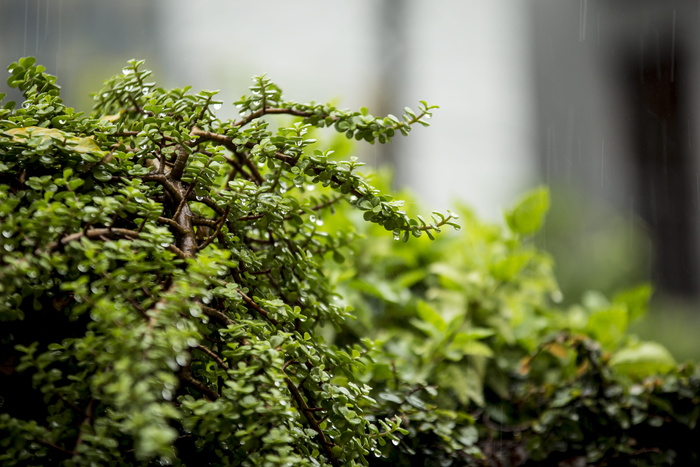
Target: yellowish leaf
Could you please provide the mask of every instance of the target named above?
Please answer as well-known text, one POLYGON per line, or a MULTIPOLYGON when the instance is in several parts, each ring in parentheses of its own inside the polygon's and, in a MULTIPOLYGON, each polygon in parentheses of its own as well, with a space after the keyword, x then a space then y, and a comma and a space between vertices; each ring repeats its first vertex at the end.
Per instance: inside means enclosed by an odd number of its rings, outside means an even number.
POLYGON ((116 114, 111 115, 107 115, 100 117, 100 120, 108 121, 109 122, 113 122, 119 119, 124 112, 123 109, 116 114))
POLYGON ((84 137, 76 136, 71 133, 65 132, 59 129, 31 126, 29 127, 17 128, 5 131, 5 134, 11 136, 14 142, 22 142, 28 138, 35 137, 49 138, 53 140, 60 141, 71 147, 72 150, 79 153, 103 153, 92 137, 84 137))

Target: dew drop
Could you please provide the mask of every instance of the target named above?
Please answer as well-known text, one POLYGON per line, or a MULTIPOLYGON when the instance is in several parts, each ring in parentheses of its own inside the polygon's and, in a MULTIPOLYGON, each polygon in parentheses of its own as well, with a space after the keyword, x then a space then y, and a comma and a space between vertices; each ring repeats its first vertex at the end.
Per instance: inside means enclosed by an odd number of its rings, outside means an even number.
POLYGON ((168 389, 163 389, 161 394, 163 399, 168 401, 172 400, 172 395, 173 397, 172 391, 171 391, 168 389))
POLYGON ((180 354, 176 356, 176 361, 180 367, 183 367, 187 365, 189 361, 189 360, 186 354, 180 354))
POLYGON ((561 291, 557 290, 551 294, 551 299, 556 303, 560 303, 563 299, 563 295, 561 291))
POLYGON ((222 104, 220 103, 215 103, 217 104, 213 104, 212 106, 214 110, 220 110, 222 106, 222 104))
POLYGON ((306 190, 311 191, 315 190, 315 185, 307 185, 306 188, 306 190))

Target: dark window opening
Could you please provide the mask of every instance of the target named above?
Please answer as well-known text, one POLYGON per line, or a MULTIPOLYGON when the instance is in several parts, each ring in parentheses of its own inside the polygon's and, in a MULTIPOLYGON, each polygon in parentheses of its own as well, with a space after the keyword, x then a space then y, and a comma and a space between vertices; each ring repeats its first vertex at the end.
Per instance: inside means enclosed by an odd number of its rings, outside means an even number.
POLYGON ((689 97, 686 89, 687 64, 681 48, 671 41, 660 41, 656 35, 650 44, 642 41, 636 51, 628 54, 623 80, 627 95, 628 126, 631 145, 631 162, 635 205, 649 226, 654 247, 652 279, 659 291, 673 295, 690 298, 697 295, 697 273, 694 223, 693 218, 693 185, 695 177, 688 140, 687 128, 688 116, 686 106, 689 97))

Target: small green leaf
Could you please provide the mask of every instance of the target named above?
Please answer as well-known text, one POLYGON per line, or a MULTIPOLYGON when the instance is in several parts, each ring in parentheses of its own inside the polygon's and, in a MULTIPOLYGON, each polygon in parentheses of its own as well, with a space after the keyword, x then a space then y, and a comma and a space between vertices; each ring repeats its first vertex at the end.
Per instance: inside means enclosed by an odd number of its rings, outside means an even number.
POLYGON ((610 364, 618 370, 623 373, 641 378, 644 377, 667 372, 673 368, 676 364, 675 360, 667 349, 663 346, 655 342, 644 342, 620 350, 613 355, 610 360, 610 364))
POLYGON ((623 340, 628 324, 628 313, 627 308, 619 304, 613 305, 606 309, 598 310, 591 314, 587 327, 587 330, 593 334, 600 342, 603 347, 607 349, 613 349, 623 340))
POLYGON ((643 285, 622 291, 615 296, 613 300, 614 303, 618 303, 625 304, 629 312, 629 318, 632 320, 641 317, 646 313, 650 298, 653 292, 653 288, 648 284, 643 284, 643 285))
POLYGON ((526 235, 533 234, 541 228, 550 205, 550 198, 548 189, 544 187, 540 187, 529 192, 516 205, 514 209, 505 215, 507 223, 512 232, 522 235, 526 235))
POLYGON ((416 303, 416 310, 420 318, 424 321, 432 325, 437 329, 443 333, 447 328, 447 324, 440 314, 432 307, 426 302, 422 300, 418 300, 416 303))

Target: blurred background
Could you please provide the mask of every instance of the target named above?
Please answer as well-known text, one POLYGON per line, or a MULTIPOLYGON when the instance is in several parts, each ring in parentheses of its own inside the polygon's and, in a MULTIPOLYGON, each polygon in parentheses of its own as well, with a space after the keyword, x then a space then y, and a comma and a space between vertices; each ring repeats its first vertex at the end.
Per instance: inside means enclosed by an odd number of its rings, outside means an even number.
MULTIPOLYGON (((266 73, 295 101, 332 101, 342 108, 368 107, 373 114, 401 114, 405 105, 415 109, 420 99, 439 106, 430 128, 420 128, 387 146, 356 149, 368 163, 393 166, 397 186, 415 191, 429 210, 444 210, 461 201, 473 207, 481 217, 495 221, 528 188, 544 183, 552 188, 552 211, 537 242, 554 255, 566 301, 577 301, 587 289, 610 293, 651 279, 657 291, 648 320, 638 325, 637 333, 664 342, 679 358, 700 358, 700 314, 695 310, 700 293, 700 30, 700 3, 696 0, 405 0, 304 1, 176 0, 1 0, 0 5, 0 63, 5 67, 22 56, 33 55, 58 78, 67 104, 85 112, 91 108, 90 92, 98 92, 104 79, 119 72, 129 58, 144 58, 160 86, 221 90, 220 97, 229 105, 247 91, 252 76, 266 73)), ((2 79, 0 90, 16 101, 21 99, 2 79)), ((223 106, 222 117, 235 116, 233 105, 223 106)))

